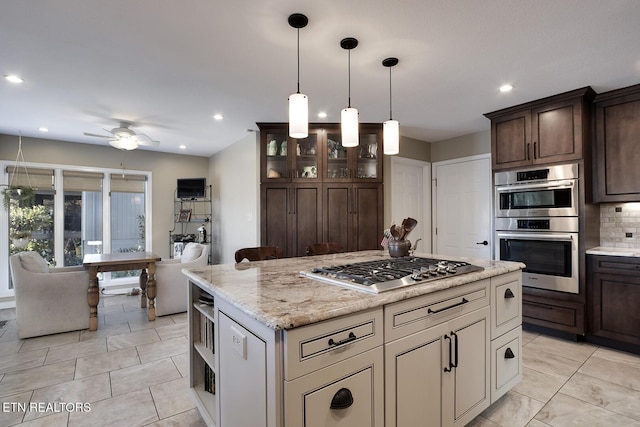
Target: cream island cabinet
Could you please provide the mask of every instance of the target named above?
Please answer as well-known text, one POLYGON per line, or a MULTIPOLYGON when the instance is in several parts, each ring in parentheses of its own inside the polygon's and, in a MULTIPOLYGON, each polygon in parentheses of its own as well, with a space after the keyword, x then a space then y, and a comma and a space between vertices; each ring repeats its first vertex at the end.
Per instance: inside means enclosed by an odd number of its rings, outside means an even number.
POLYGON ((464 426, 517 383, 522 377, 521 345, 521 270, 524 266, 520 263, 460 259, 481 266, 484 270, 377 294, 372 294, 300 277, 299 273, 316 267, 388 258, 384 251, 365 251, 352 253, 213 266, 183 270, 189 281, 189 347, 190 385, 202 417, 208 425, 220 427, 265 426, 464 426))

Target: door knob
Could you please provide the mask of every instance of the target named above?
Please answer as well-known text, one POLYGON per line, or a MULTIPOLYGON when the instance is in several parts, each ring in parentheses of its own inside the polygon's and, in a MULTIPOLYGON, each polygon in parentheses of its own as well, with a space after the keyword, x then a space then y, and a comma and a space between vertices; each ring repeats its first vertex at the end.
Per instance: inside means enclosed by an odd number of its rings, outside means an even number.
POLYGON ((476 242, 477 245, 482 245, 487 246, 489 244, 487 240, 485 240, 481 242, 476 242))

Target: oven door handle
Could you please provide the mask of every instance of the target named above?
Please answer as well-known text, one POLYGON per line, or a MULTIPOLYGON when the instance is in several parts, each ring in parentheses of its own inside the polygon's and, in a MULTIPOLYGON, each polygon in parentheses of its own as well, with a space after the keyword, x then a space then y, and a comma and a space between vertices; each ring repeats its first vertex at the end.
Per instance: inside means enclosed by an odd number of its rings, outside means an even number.
POLYGON ((515 184, 504 186, 500 186, 496 187, 496 191, 500 192, 504 192, 506 191, 511 192, 523 190, 534 189, 555 189, 570 188, 574 187, 574 181, 568 180, 562 181, 554 181, 553 184, 549 183, 523 184, 515 184))
POLYGON ((540 233, 533 232, 531 233, 497 233, 498 239, 503 238, 508 240, 510 239, 533 240, 545 240, 564 241, 568 241, 573 242, 573 235, 560 233, 556 234, 540 233))

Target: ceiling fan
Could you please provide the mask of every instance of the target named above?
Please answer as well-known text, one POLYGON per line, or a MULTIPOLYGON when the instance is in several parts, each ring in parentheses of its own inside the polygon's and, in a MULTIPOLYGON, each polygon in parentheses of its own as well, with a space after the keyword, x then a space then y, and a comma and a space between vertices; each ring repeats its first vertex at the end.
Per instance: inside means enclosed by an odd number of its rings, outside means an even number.
POLYGON ((149 136, 141 133, 137 133, 130 129, 132 122, 120 121, 119 127, 114 128, 110 130, 104 128, 104 130, 112 135, 102 135, 84 132, 84 135, 94 137, 109 139, 109 143, 115 148, 123 150, 134 150, 140 145, 151 146, 155 147, 159 146, 159 142, 151 139, 149 136))

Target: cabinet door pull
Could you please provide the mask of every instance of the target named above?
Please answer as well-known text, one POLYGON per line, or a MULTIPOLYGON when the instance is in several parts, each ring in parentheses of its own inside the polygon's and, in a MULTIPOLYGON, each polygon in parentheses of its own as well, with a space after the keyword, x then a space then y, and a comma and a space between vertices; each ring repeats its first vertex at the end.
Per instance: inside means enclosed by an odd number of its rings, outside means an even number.
POLYGON ((550 310, 553 310, 553 306, 547 305, 548 304, 539 303, 531 301, 526 301, 526 304, 530 305, 534 305, 538 307, 550 310))
POLYGON ((452 367, 457 368, 459 359, 458 356, 458 337, 456 333, 452 331, 451 334, 455 339, 454 361, 455 360, 453 364, 452 363, 452 367))
POLYGON ((350 332, 348 338, 338 341, 337 342, 332 339, 333 338, 329 339, 328 344, 330 346, 340 346, 348 343, 357 339, 356 335, 352 332, 350 332))
POLYGON ((456 303, 452 305, 441 309, 433 310, 430 308, 428 308, 427 312, 430 314, 436 314, 449 309, 454 308, 461 305, 468 303, 469 301, 464 298, 463 298, 461 302, 456 303))
POLYGON ((444 368, 444 372, 451 372, 453 367, 452 358, 452 340, 450 336, 449 335, 445 335, 444 338, 445 339, 449 341, 448 345, 449 347, 449 366, 444 368))
POLYGON ((537 142, 534 141, 534 152, 533 150, 534 159, 537 159, 537 150, 536 152, 537 148, 536 149, 537 145, 537 142))
POLYGON ((330 406, 331 409, 344 409, 348 408, 352 405, 354 400, 352 394, 350 390, 346 388, 342 388, 336 392, 332 399, 330 406))
POLYGON ((515 356, 513 352, 510 348, 507 348, 505 352, 505 354, 504 358, 507 359, 511 359, 515 358, 515 356))
POLYGON ((527 149, 526 147, 527 153, 527 160, 531 160, 530 153, 530 143, 527 143, 527 149))
POLYGON ((292 202, 292 210, 291 214, 296 214, 297 207, 296 204, 297 203, 296 200, 297 195, 296 190, 297 189, 293 188, 292 187, 291 192, 292 198, 291 196, 292 202))
POLYGON ((515 296, 513 292, 512 292, 510 288, 507 288, 504 295, 504 298, 507 299, 515 298, 515 296))

